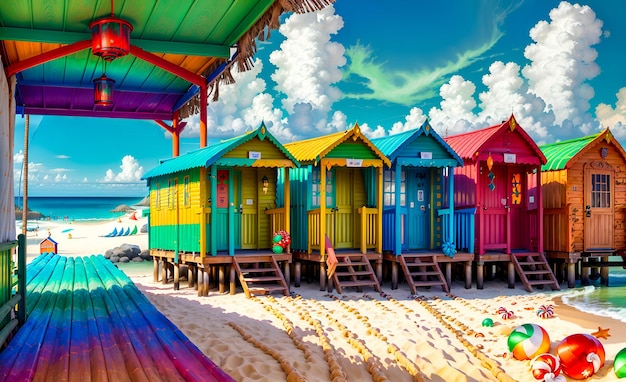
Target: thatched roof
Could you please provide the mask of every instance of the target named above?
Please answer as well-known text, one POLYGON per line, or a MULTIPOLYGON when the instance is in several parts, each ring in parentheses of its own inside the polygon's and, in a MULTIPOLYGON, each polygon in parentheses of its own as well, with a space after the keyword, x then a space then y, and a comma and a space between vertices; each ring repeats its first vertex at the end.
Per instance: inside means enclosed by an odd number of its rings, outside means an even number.
POLYGON ((118 206, 114 209, 110 211, 113 212, 130 212, 135 211, 135 209, 128 206, 129 205, 122 204, 118 206))

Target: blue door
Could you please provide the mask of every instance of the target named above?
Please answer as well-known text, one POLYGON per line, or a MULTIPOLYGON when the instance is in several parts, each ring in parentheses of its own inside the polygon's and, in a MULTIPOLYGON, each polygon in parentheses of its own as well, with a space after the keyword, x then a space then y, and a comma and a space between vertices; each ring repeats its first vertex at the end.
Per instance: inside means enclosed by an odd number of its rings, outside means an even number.
POLYGON ((430 248, 430 238, 431 234, 430 229, 431 203, 430 186, 431 182, 430 175, 430 169, 424 168, 407 168, 407 188, 406 192, 407 204, 407 222, 405 232, 405 241, 408 245, 408 250, 425 249, 430 248))

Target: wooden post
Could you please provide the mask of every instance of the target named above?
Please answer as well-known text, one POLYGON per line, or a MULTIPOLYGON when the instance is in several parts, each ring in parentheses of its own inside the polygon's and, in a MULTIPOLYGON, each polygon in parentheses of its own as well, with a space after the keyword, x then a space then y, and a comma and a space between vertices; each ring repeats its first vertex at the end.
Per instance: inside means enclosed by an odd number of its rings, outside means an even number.
POLYGON ((297 261, 295 262, 294 263, 294 283, 295 287, 300 287, 301 279, 301 262, 297 261))
MULTIPOLYGON (((514 289, 515 285, 515 269, 513 261, 509 261, 508 264, 507 272, 508 276, 508 288, 513 289, 514 289)), ((510 256, 514 256, 512 253, 510 256)))
POLYGON ((230 269, 230 295, 232 295, 236 294, 236 272, 235 267, 231 266, 230 269))
MULTIPOLYGON (((395 237, 390 239, 394 240, 394 255, 399 256, 402 252, 402 230, 397 228, 402 226, 401 204, 399 202, 401 199, 401 174, 403 166, 397 164, 396 160, 396 166, 394 175, 395 193, 394 213, 395 227, 395 237)), ((396 287, 397 289, 397 282, 396 287)))
POLYGON ((196 265, 194 264, 189 264, 188 267, 188 277, 187 275, 188 281, 188 286, 189 288, 193 288, 195 284, 195 279, 196 265))
POLYGON ((167 269, 169 265, 167 258, 163 257, 162 260, 162 268, 161 270, 162 284, 167 284, 167 269))
MULTIPOLYGON (((383 169, 384 163, 381 159, 380 163, 380 167, 377 168, 377 205, 376 228, 376 251, 378 254, 382 254, 383 228, 383 169)), ((379 282, 382 277, 382 265, 381 266, 379 280, 379 282)))
POLYGON ((465 288, 467 289, 471 289, 472 279, 472 262, 471 260, 465 263, 465 288))
POLYGON ((483 289, 484 273, 484 261, 480 260, 479 259, 476 263, 477 267, 476 273, 477 279, 477 289, 483 289))
POLYGON ((205 268, 199 264, 198 266, 198 270, 197 295, 199 297, 203 296, 204 292, 204 276, 205 268))
POLYGON ((220 294, 226 293, 225 292, 225 274, 224 265, 219 265, 218 270, 218 278, 219 284, 218 289, 220 294))
POLYGON ((159 258, 155 256, 153 259, 153 282, 158 282, 159 276, 159 258))
POLYGON ((179 290, 180 288, 179 275, 180 277, 180 264, 178 263, 173 263, 174 267, 173 271, 174 275, 173 274, 174 280, 174 290, 179 290))
POLYGON ((393 290, 398 289, 398 265, 397 261, 394 260, 391 265, 391 289, 393 290))

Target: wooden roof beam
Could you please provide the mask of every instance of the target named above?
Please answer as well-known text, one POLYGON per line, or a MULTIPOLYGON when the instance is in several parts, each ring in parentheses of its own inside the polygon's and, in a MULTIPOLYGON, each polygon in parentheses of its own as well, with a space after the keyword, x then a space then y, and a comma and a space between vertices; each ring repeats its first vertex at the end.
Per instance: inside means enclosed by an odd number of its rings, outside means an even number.
MULTIPOLYGON (((168 54, 175 54, 195 56, 223 58, 229 58, 230 54, 230 46, 215 44, 195 43, 141 39, 131 37, 131 43, 147 51, 168 54)), ((54 31, 24 28, 0 27, 0 40, 47 43, 54 44, 72 44, 84 40, 91 40, 91 34, 87 33, 54 31)))
POLYGON ((5 69, 7 78, 9 78, 16 74, 28 69, 62 57, 64 57, 91 47, 91 40, 83 40, 72 44, 63 46, 61 47, 24 60, 20 61, 9 66, 5 69))
POLYGON ((142 49, 134 45, 131 45, 130 54, 164 70, 186 80, 187 81, 199 86, 206 86, 206 81, 203 76, 198 75, 166 60, 142 49))

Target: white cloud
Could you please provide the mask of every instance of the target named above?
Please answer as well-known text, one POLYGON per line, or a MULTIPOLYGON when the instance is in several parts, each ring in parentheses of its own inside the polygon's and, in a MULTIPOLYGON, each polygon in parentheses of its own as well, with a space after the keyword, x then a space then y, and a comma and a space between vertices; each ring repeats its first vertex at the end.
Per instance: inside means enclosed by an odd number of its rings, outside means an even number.
POLYGON ((591 116, 587 113, 590 107, 589 101, 594 95, 594 90, 587 81, 592 79, 600 73, 600 69, 596 62, 597 51, 592 47, 600 42, 603 24, 590 7, 571 4, 563 1, 558 7, 550 11, 550 21, 540 21, 530 30, 530 36, 535 42, 525 48, 524 55, 531 63, 523 68, 522 72, 529 82, 530 92, 542 98, 546 104, 546 110, 554 112, 556 125, 565 125, 582 126, 583 131, 589 131, 592 123, 591 116))
POLYGON ((107 170, 102 182, 141 182, 141 177, 144 173, 143 167, 139 163, 132 155, 127 155, 122 158, 122 164, 119 166, 121 170, 119 173, 115 173, 111 168, 107 170))
POLYGON ((596 115, 603 127, 609 127, 618 138, 626 138, 626 119, 626 87, 620 89, 616 95, 617 101, 614 108, 610 105, 600 103, 596 108, 596 115))
POLYGON ((13 159, 14 164, 20 164, 24 162, 24 153, 21 149, 19 152, 14 154, 13 159))
POLYGON ((415 107, 410 110, 409 114, 405 118, 405 123, 399 122, 394 123, 388 134, 391 135, 418 128, 423 124, 427 117, 423 113, 421 109, 415 107))

